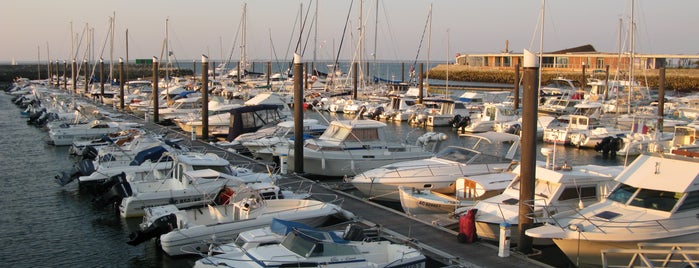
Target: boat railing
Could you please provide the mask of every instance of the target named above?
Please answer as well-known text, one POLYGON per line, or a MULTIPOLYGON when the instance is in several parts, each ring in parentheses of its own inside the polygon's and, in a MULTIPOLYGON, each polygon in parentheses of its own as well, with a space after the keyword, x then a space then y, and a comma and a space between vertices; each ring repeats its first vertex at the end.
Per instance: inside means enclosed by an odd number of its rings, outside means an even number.
POLYGON ((697 267, 699 263, 699 243, 644 243, 638 243, 638 248, 631 249, 611 248, 601 250, 602 263, 602 267, 608 268, 617 267, 670 267, 674 266, 685 267, 697 267), (609 259, 619 260, 629 258, 629 261, 624 263, 615 263, 609 259))
POLYGON ((682 228, 699 228, 696 224, 696 215, 693 214, 681 217, 674 217, 670 219, 646 220, 636 220, 626 221, 605 219, 597 216, 590 217, 580 214, 578 210, 573 210, 573 214, 560 217, 555 216, 549 217, 550 223, 564 230, 570 230, 582 232, 591 231, 584 229, 584 222, 594 227, 594 229, 605 234, 624 229, 630 234, 646 233, 662 231, 667 232, 675 231, 682 228), (560 219, 564 219, 569 222, 579 222, 574 224, 563 225, 560 219))

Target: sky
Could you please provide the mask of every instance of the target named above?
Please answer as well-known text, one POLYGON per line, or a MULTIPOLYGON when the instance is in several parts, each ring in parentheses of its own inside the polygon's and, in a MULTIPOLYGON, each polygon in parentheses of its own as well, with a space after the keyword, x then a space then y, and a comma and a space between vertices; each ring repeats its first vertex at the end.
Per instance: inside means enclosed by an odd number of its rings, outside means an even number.
MULTIPOLYGON (((631 0, 546 0, 385 0, 312 0, 199 0, 195 1, 167 0, 129 0, 111 1, 77 0, 4 0, 0 15, 0 35, 2 39, 0 62, 23 61, 70 60, 72 46, 78 60, 84 59, 87 51, 96 59, 126 58, 126 33, 128 29, 128 60, 166 56, 163 43, 167 36, 171 59, 199 61, 204 53, 212 60, 230 59, 235 62, 241 57, 243 4, 246 4, 245 53, 247 60, 291 60, 299 38, 304 49, 299 51, 305 61, 334 59, 338 53, 341 60, 358 59, 360 43, 364 48, 363 59, 394 60, 424 60, 439 61, 452 60, 457 53, 497 53, 504 50, 507 42, 510 51, 521 54, 524 49, 548 52, 589 44, 602 52, 617 52, 621 43, 623 51, 629 51, 629 23, 631 16, 631 0), (302 12, 307 21, 301 36, 299 21, 302 12), (114 39, 110 38, 110 17, 114 18, 114 39), (540 43, 542 9, 544 14, 543 25, 544 41, 540 43), (365 37, 360 39, 360 15, 365 37), (92 49, 86 51, 87 43, 92 43, 92 49), (91 42, 84 36, 95 36, 91 42), (71 30, 76 40, 71 42, 71 30)), ((636 24, 634 52, 647 54, 699 54, 699 0, 635 0, 633 17, 636 24)))

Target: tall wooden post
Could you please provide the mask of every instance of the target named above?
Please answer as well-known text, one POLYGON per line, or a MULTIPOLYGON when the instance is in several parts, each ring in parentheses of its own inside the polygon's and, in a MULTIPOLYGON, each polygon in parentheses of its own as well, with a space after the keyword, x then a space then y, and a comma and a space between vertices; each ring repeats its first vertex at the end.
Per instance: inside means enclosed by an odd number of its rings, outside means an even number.
POLYGON ((152 59, 153 85, 152 97, 153 101, 153 122, 156 123, 159 121, 159 105, 158 101, 159 93, 159 84, 158 86, 159 80, 159 63, 158 58, 154 56, 152 59))
POLYGON ((303 67, 301 55, 297 54, 294 54, 294 106, 294 172, 299 174, 304 173, 304 156, 303 145, 304 141, 303 136, 303 87, 302 82, 303 67))
MULTIPOLYGON (((304 87, 306 90, 310 89, 310 85, 308 80, 310 75, 308 72, 303 77, 304 81, 304 87)), ((309 62, 306 62, 305 64, 305 68, 306 72, 307 72, 310 70, 309 67, 309 62)))
POLYGON ((104 63, 102 58, 101 57, 99 62, 100 66, 99 69, 100 75, 99 73, 100 81, 100 102, 103 103, 104 93, 104 82, 103 73, 104 63))
POLYGON ((202 97, 202 113, 201 111, 202 119, 202 140, 207 141, 209 137, 208 104, 208 93, 209 95, 208 86, 209 83, 208 78, 209 64, 207 55, 202 55, 202 77, 201 75, 202 83, 201 91, 202 97))
POLYGON ((358 75, 359 77, 358 70, 358 63, 356 62, 354 62, 352 66, 353 70, 353 78, 352 83, 353 81, 352 90, 352 98, 353 100, 357 100, 358 96, 357 97, 358 81, 358 75))
POLYGON ((586 65, 583 61, 582 66, 582 73, 581 86, 580 90, 584 90, 587 84, 586 79, 586 71, 587 63, 586 65))
POLYGON ((522 150, 520 168, 521 168, 520 179, 519 212, 518 223, 519 239, 518 248, 520 252, 527 254, 532 252, 532 246, 533 242, 532 238, 525 235, 525 231, 533 226, 533 221, 528 215, 533 212, 529 201, 534 199, 534 193, 536 158, 536 141, 538 98, 538 85, 539 65, 537 56, 527 50, 524 50, 523 101, 521 139, 521 146, 522 150))
POLYGON ((270 90, 271 88, 271 78, 272 72, 271 61, 267 62, 267 85, 270 90))
POLYGON ((196 61, 194 60, 192 60, 193 68, 193 77, 196 77, 196 61))
POLYGON ((77 94, 78 93, 77 84, 77 67, 76 60, 74 59, 72 59, 71 71, 72 79, 72 91, 77 94))
POLYGON ((119 106, 121 111, 123 111, 125 107, 124 100, 124 88, 125 84, 124 75, 124 62, 122 58, 120 56, 119 61, 119 74, 120 100, 120 104, 119 106))
POLYGON ((424 85, 422 84, 424 83, 423 78, 424 80, 423 73, 424 63, 420 63, 419 68, 419 75, 418 73, 419 81, 418 80, 419 87, 418 85, 419 90, 418 95, 418 99, 417 103, 420 104, 424 103, 423 102, 424 95, 423 92, 424 85))
POLYGON ((84 93, 87 95, 89 92, 88 86, 89 86, 91 79, 91 77, 89 77, 89 63, 86 58, 83 62, 84 70, 85 82, 84 89, 84 93))
POLYGON ((64 89, 68 90, 67 89, 67 62, 65 59, 63 62, 63 77, 64 89))
POLYGON ((520 65, 518 62, 516 65, 515 63, 514 78, 514 91, 513 89, 514 97, 514 102, 513 107, 515 111, 519 109, 520 88, 520 83, 519 85, 520 79, 520 65))
POLYGON ((610 66, 608 65, 606 65, 605 68, 605 91, 604 100, 606 100, 608 99, 609 85, 609 70, 610 66))
POLYGON ((666 75, 666 68, 662 67, 659 71, 659 81, 658 100, 657 117, 658 115, 656 133, 661 134, 663 131, 663 125, 665 97, 664 98, 665 93, 666 75))

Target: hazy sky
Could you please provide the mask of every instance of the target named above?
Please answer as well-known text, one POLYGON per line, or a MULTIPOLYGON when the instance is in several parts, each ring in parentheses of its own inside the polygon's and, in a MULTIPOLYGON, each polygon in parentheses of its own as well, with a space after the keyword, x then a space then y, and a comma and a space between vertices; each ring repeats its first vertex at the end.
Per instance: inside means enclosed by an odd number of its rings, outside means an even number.
MULTIPOLYGON (((247 2, 247 58, 253 60, 290 59, 299 36, 298 18, 302 6, 304 14, 311 7, 302 41, 306 46, 302 60, 311 61, 315 50, 318 59, 334 58, 340 48, 343 30, 349 14, 348 28, 341 51, 341 59, 351 59, 353 50, 358 47, 360 3, 365 27, 365 58, 372 58, 376 48, 376 58, 386 60, 426 60, 440 61, 459 53, 494 53, 503 50, 508 39, 510 50, 520 54, 524 48, 539 52, 539 29, 542 0, 380 0, 377 16, 375 0, 322 0, 318 2, 317 42, 315 30, 309 26, 315 15, 316 1, 280 0, 140 0, 101 1, 75 0, 4 0, 0 16, 0 33, 2 37, 0 61, 36 61, 39 56, 45 62, 48 52, 52 60, 69 60, 71 47, 71 23, 74 35, 81 37, 87 25, 94 31, 94 57, 111 58, 108 35, 110 16, 116 17, 113 58, 126 57, 126 29, 129 34, 129 59, 161 57, 167 19, 170 49, 177 60, 200 60, 202 53, 214 60, 229 57, 232 49, 232 60, 236 62, 240 55, 242 5, 247 2), (432 9, 431 29, 422 38, 431 5, 432 9)), ((544 23, 544 51, 553 51, 588 44, 603 52, 617 52, 620 38, 628 51, 628 27, 631 16, 630 0, 547 0, 544 23), (618 33, 622 19, 622 34, 618 33)), ((699 54, 699 0, 637 0, 635 4, 636 37, 635 48, 636 53, 675 54, 699 54)), ((75 57, 81 60, 85 53, 86 42, 84 38, 75 57)))

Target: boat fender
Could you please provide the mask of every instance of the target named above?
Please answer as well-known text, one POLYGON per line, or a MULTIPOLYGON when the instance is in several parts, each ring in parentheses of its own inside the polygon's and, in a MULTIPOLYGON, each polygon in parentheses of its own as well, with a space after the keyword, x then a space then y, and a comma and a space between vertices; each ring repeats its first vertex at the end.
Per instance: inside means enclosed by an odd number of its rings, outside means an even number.
POLYGON ((129 234, 129 241, 127 241, 127 244, 134 246, 138 245, 144 242, 153 238, 156 238, 173 230, 177 227, 177 219, 176 214, 172 213, 157 219, 150 225, 142 230, 136 231, 129 234))
POLYGON ((457 240, 462 243, 472 243, 478 240, 477 232, 476 231, 475 220, 478 209, 474 208, 469 209, 467 213, 460 216, 459 219, 459 233, 457 236, 457 240))

